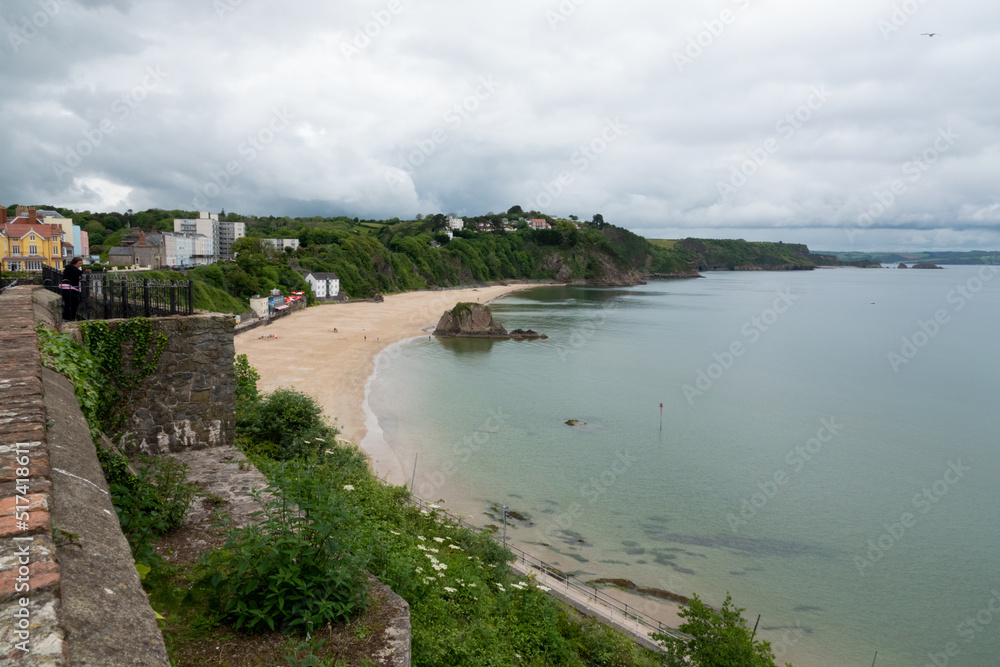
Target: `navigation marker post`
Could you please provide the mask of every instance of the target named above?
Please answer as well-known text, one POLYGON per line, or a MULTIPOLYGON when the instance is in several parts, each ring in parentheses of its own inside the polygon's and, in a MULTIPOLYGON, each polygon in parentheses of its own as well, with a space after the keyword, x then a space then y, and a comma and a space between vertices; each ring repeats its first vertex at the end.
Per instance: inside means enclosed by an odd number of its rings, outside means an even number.
POLYGON ((663 403, 661 402, 659 408, 660 406, 660 419, 659 430, 662 431, 662 421, 663 407, 663 403))

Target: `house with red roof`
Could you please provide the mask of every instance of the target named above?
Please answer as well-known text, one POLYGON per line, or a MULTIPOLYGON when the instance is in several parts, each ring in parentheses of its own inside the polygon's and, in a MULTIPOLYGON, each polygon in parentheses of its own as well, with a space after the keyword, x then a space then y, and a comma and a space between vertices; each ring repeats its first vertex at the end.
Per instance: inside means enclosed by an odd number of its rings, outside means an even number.
POLYGON ((41 272, 43 265, 62 270, 64 257, 73 255, 73 245, 65 241, 65 233, 59 225, 46 224, 36 210, 18 207, 16 214, 10 218, 7 214, 6 208, 0 206, 0 270, 15 272, 41 272))

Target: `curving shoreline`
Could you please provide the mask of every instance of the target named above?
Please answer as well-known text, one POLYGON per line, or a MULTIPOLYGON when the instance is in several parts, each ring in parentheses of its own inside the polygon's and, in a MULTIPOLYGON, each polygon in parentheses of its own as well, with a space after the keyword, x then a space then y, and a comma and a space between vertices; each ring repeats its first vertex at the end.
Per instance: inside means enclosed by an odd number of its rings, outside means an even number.
POLYGON ((245 354, 261 376, 258 387, 265 392, 281 387, 294 388, 315 398, 327 416, 341 430, 341 437, 359 445, 368 457, 375 475, 391 484, 403 485, 406 480, 402 463, 383 437, 367 401, 371 381, 376 367, 375 358, 397 344, 428 333, 443 313, 461 301, 478 301, 485 303, 509 293, 536 286, 533 282, 470 288, 410 292, 385 296, 383 303, 359 302, 315 306, 276 321, 267 326, 242 333, 235 338, 235 354, 245 354))
MULTIPOLYGON (((259 329, 236 336, 236 354, 245 354, 261 376, 258 386, 263 391, 271 391, 279 387, 292 387, 315 398, 329 418, 340 428, 342 438, 358 444, 365 453, 376 476, 393 485, 405 485, 409 480, 409 466, 388 443, 368 400, 381 358, 388 362, 401 352, 403 342, 428 334, 442 314, 460 301, 479 301, 484 304, 515 291, 537 286, 533 284, 513 284, 452 290, 413 292, 387 296, 383 303, 365 302, 311 307, 259 329), (259 338, 273 333, 278 338, 259 338)), ((672 627, 680 625, 679 604, 660 595, 651 598, 645 590, 634 590, 615 586, 614 597, 672 627)), ((532 545, 519 543, 513 535, 508 541, 532 553, 532 545)), ((799 667, 810 663, 796 660, 799 667)), ((621 585, 622 580, 604 583, 621 585)))

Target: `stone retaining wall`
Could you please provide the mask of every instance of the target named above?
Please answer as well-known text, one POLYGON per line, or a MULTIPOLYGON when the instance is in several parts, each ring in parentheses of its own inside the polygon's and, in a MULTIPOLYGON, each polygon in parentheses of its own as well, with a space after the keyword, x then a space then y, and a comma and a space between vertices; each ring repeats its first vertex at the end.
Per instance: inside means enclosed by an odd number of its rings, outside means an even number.
POLYGON ((156 330, 167 335, 168 341, 157 371, 151 378, 146 398, 141 401, 127 427, 145 453, 163 453, 233 444, 235 421, 234 330, 235 322, 232 316, 211 314, 186 317, 157 318, 153 320, 156 330))
MULTIPOLYGON (((192 316, 152 318, 154 330, 167 336, 167 342, 156 371, 149 379, 145 396, 140 399, 125 428, 130 434, 126 441, 130 450, 137 449, 146 454, 157 454, 233 444, 235 422, 234 317, 230 315, 201 314, 192 316)), ((74 334, 79 341, 79 326, 75 323, 64 323, 61 330, 74 334)), ((117 320, 107 320, 111 327, 117 320)))

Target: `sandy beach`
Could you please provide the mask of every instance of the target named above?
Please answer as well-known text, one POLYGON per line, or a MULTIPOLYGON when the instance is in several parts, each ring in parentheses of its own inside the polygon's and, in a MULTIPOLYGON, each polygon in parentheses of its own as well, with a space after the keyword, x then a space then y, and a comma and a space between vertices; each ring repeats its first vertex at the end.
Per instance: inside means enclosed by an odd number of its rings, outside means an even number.
MULTIPOLYGON (((358 444, 368 456, 375 474, 391 484, 402 485, 408 482, 402 463, 374 427, 375 416, 365 411, 368 383, 373 373, 375 356, 391 345, 410 338, 429 335, 444 311, 461 301, 486 303, 503 295, 534 285, 517 284, 453 290, 412 292, 388 296, 380 303, 364 302, 315 306, 238 335, 235 340, 236 354, 245 354, 261 376, 258 387, 265 392, 281 387, 294 388, 315 398, 323 408, 325 414, 341 431, 340 437, 358 444)), ((680 623, 677 605, 647 599, 621 591, 609 592, 614 597, 673 627, 680 623)))
POLYGON ((375 416, 366 413, 364 408, 367 383, 374 370, 374 357, 388 346, 410 338, 429 334, 443 313, 460 301, 485 303, 498 297, 533 285, 513 284, 466 289, 412 292, 387 296, 382 303, 362 302, 313 306, 235 337, 236 354, 245 354, 261 376, 258 389, 265 392, 281 387, 294 388, 315 398, 322 407, 326 416, 340 429, 342 438, 360 445, 368 456, 375 474, 391 484, 401 485, 407 482, 401 461, 381 438, 366 438, 375 416))

